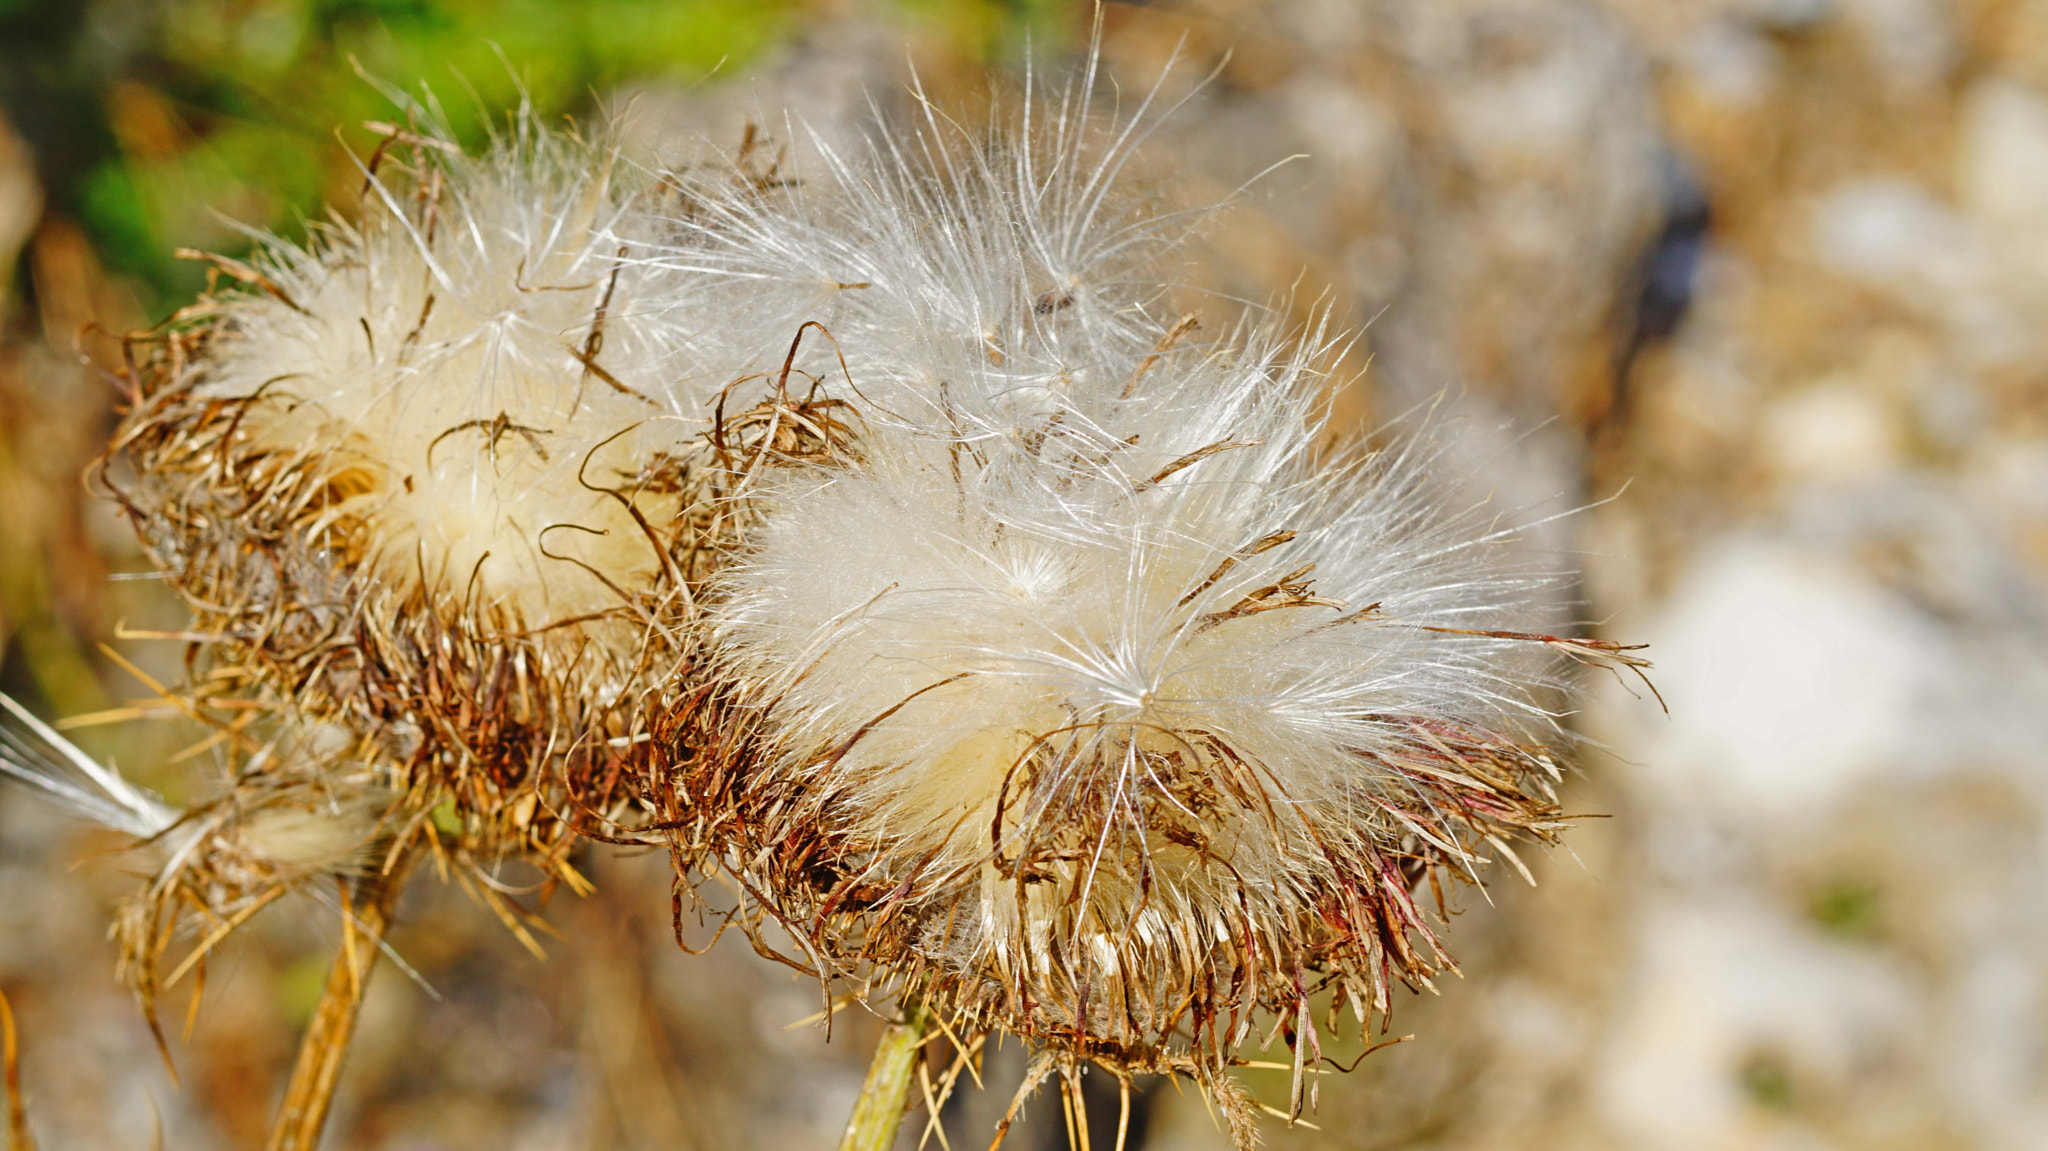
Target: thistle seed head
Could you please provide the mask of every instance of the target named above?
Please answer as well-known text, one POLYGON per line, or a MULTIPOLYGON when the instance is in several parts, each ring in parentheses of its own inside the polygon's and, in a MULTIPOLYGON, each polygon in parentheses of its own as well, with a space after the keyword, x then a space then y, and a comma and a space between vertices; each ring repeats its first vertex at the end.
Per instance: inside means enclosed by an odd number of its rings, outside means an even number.
MULTIPOLYGON (((304 247, 265 237, 251 261, 214 260, 237 285, 188 309, 153 340, 134 375, 135 408, 116 438, 107 478, 155 559, 195 612, 189 709, 232 730, 236 794, 330 794, 343 774, 365 774, 381 837, 478 862, 523 854, 571 884, 582 882, 565 860, 576 827, 616 817, 654 739, 655 700, 689 688, 695 595, 732 520, 713 500, 725 475, 705 434, 713 408, 752 362, 762 327, 733 322, 710 273, 636 258, 635 252, 686 250, 694 241, 671 222, 690 204, 737 219, 756 208, 762 187, 728 172, 700 178, 628 171, 609 148, 546 132, 522 118, 481 157, 465 156, 440 134, 394 129, 365 165, 361 218, 320 226, 304 247), (340 748, 288 757, 261 754, 270 731, 301 728, 341 732, 340 748)), ((235 832, 281 861, 339 846, 348 835, 320 824, 339 809, 264 806, 235 832)))
POLYGON ((1138 404, 1122 438, 1052 429, 1030 450, 992 437, 867 436, 859 468, 820 477, 766 515, 752 551, 721 578, 723 666, 766 720, 756 792, 777 815, 779 884, 817 925, 822 948, 939 986, 970 1019, 1145 1062, 1195 1043, 1220 1060, 1257 1007, 1293 1013, 1312 983, 1338 983, 1359 1007, 1385 1012, 1390 979, 1426 980, 1447 958, 1411 891, 1435 869, 1467 870, 1514 837, 1547 840, 1562 826, 1551 789, 1559 770, 1547 749, 1556 644, 1527 631, 1543 576, 1507 559, 1485 521, 1443 512, 1427 479, 1426 445, 1362 454, 1336 467, 1314 459, 1313 378, 1302 358, 1256 347, 1186 352, 1164 368, 1205 402, 1138 404))
POLYGON ((761 481, 755 533, 717 578, 713 633, 740 781, 732 867, 828 970, 912 988, 964 1028, 1000 1027, 1123 1070, 1220 1071, 1262 1011, 1277 1017, 1301 1052, 1318 1044, 1306 1001, 1331 986, 1363 1023, 1387 1012, 1392 983, 1421 984, 1449 963, 1420 889, 1445 912, 1443 880, 1556 833, 1558 664, 1567 659, 1634 661, 1612 646, 1552 636, 1535 626, 1552 576, 1483 510, 1446 507, 1429 435, 1401 447, 1325 449, 1323 338, 1292 341, 1258 323, 1198 344, 1190 317, 1155 316, 1185 219, 1155 215, 1117 185, 1134 129, 1100 150, 1053 116, 1052 136, 981 148, 940 128, 835 170, 837 234, 891 238, 858 246, 866 290, 835 301, 830 326, 861 427, 852 458, 789 468, 761 481))

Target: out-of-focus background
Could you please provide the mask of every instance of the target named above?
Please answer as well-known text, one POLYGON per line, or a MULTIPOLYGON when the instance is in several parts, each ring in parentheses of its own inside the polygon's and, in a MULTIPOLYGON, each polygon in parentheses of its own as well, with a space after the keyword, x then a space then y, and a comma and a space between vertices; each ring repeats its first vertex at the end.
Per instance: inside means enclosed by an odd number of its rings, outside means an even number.
MULTIPOLYGON (((1183 0, 1106 7, 1101 51, 1128 104, 1156 80, 1187 104, 1151 142, 1150 165, 1195 200, 1251 184, 1189 273, 1217 297, 1327 304, 1363 334, 1344 411, 1360 424, 1435 396, 1461 421, 1461 456, 1504 505, 1595 505, 1548 530, 1584 571, 1575 613, 1605 636, 1651 642, 1668 714, 1618 683, 1598 683, 1579 726, 1613 753, 1587 755, 1566 797, 1587 819, 1528 887, 1501 876, 1449 928, 1466 976, 1398 1005, 1396 1031, 1418 1036, 1322 1083, 1318 1130, 1270 1128, 1274 1148, 2017 1151, 2048 1146, 2048 2, 2033 0, 1183 0)), ((164 318, 205 280, 175 249, 240 250, 245 226, 290 233, 350 192, 387 98, 368 80, 433 87, 466 140, 519 99, 583 122, 626 108, 642 155, 737 137, 745 120, 791 107, 827 134, 855 131, 868 105, 897 106, 913 66, 940 101, 973 107, 1032 53, 1055 68, 1085 44, 1092 11, 1069 0, 0 0, 0 684, 174 800, 204 778, 205 751, 101 645, 161 679, 179 672, 178 644, 124 636, 181 623, 120 521, 77 482, 114 422, 120 333, 164 318)), ((374 984, 328 1146, 349 1148, 829 1148, 854 1096, 876 1024, 847 1012, 824 1043, 814 994, 731 938, 691 958, 669 936, 666 861, 600 850, 587 861, 600 893, 547 909, 562 936, 536 961, 460 893, 417 884, 394 940, 434 995, 387 967, 374 984)), ((178 995, 167 1008, 176 1086, 113 973, 103 924, 131 878, 109 841, 0 790, 0 985, 19 1015, 30 1118, 45 1148, 256 1147, 334 940, 329 916, 311 903, 268 911, 216 964, 188 1035, 178 995)), ((1145 1093, 1134 1150, 1224 1147, 1197 1095, 1156 1085, 1145 1093)), ((1021 1063, 1013 1045, 947 1119, 952 1146, 982 1146, 1021 1063)), ((1050 1095, 1010 1146, 1065 1145, 1050 1095)), ((1284 1102, 1282 1073, 1251 1072, 1255 1088, 1284 1102)))

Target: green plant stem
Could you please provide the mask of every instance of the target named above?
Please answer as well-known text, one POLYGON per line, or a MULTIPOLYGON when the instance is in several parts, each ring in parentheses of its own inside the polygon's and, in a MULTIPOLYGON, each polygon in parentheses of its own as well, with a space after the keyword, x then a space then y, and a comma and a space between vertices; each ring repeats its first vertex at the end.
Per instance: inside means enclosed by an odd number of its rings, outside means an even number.
POLYGON ((929 1010, 920 997, 907 1000, 902 1020, 890 1023, 883 1033, 841 1142, 839 1151, 887 1151, 891 1148, 904 1113, 930 1017, 929 1010))

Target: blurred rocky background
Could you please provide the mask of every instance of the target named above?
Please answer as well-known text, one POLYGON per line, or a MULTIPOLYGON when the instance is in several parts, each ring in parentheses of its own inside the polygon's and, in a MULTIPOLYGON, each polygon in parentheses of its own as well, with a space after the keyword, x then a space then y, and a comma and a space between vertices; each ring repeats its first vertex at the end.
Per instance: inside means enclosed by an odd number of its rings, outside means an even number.
MULTIPOLYGON (((2020 1151, 2048 1147, 2048 3, 2041 0, 1191 0, 1105 7, 1101 50, 1127 110, 1149 89, 1187 104, 1153 136, 1148 162, 1191 199, 1239 195, 1187 271, 1219 319, 1252 300, 1361 328, 1339 410, 1362 429, 1431 402, 1455 422, 1467 482, 1508 509, 1587 508, 1543 530, 1583 573, 1564 614, 1609 637, 1650 641, 1667 713, 1636 684, 1598 682, 1578 725, 1593 741, 1566 798, 1586 819, 1527 887, 1505 873, 1464 899, 1449 934, 1466 974, 1398 1006, 1395 1033, 1417 1036, 1323 1081, 1315 1130, 1270 1125, 1274 1148, 2020 1151)), ((174 799, 204 776, 209 748, 154 703, 146 680, 179 673, 178 617, 115 516, 78 483, 114 420, 121 333, 162 319, 205 280, 175 249, 238 250, 244 226, 292 232, 327 202, 346 204, 385 97, 357 74, 434 89, 467 139, 523 94, 548 116, 626 109, 643 156, 712 145, 791 107, 829 136, 900 103, 912 68, 941 102, 973 107, 991 75, 1074 58, 1093 16, 1086 4, 976 0, 0 0, 0 684, 174 799)), ((340 1148, 829 1148, 859 1083, 875 1022, 845 1011, 824 1043, 815 994, 729 937, 691 958, 671 938, 665 860, 594 851, 598 895, 546 909, 560 936, 535 960, 461 892, 418 884, 394 942, 420 980, 386 967, 375 982, 328 1146, 340 1148)), ((18 1012, 31 1121, 46 1148, 256 1147, 336 934, 313 904, 270 910, 216 964, 188 1033, 180 995, 167 1011, 176 1084, 113 976, 105 913, 130 880, 108 841, 0 790, 0 986, 18 1012)), ((1132 1150, 1224 1147, 1192 1088, 1143 1090, 1132 1150)), ((940 1129, 952 1147, 983 1147, 1022 1065, 1014 1046, 989 1058, 987 1093, 965 1089, 940 1129)), ((1056 1100, 1044 1095, 1009 1147, 1064 1147, 1056 1100)), ((1251 1071, 1256 1088, 1284 1103, 1285 1073, 1251 1071)))

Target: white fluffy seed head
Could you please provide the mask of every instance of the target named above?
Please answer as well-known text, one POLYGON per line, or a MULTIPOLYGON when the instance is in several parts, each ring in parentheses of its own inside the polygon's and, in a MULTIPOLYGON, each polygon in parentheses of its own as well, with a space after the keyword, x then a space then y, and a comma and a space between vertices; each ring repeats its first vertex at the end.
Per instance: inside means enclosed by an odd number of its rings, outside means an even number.
POLYGON ((761 746, 746 781, 757 848, 740 861, 821 955, 917 982, 948 1011, 1137 1068, 1222 1063, 1257 1007, 1298 1015, 1314 971, 1366 1010, 1386 1010, 1391 980, 1424 981, 1445 959, 1410 890, 1425 872, 1471 868, 1512 835, 1548 839, 1558 827, 1550 755, 1559 651, 1588 649, 1532 632, 1549 580, 1482 511, 1445 508, 1429 445, 1323 452, 1321 338, 1292 342, 1256 324, 1206 345, 1159 308, 1181 219, 1161 216, 1118 186, 1133 129, 1100 149, 1055 116, 1050 134, 982 147, 941 126, 832 167, 827 230, 862 243, 802 251, 830 276, 867 285, 833 298, 827 324, 846 367, 815 372, 860 412, 859 463, 796 469, 765 482, 759 532, 718 581, 721 669, 761 746))
MULTIPOLYGON (((719 271, 645 259, 646 253, 717 248, 719 233, 675 224, 683 209, 743 220, 768 206, 762 186, 727 169, 686 176, 628 171, 609 148, 542 131, 524 116, 480 156, 466 156, 439 135, 398 132, 367 162, 360 219, 321 226, 304 247, 266 238, 250 262, 216 261, 241 287, 205 301, 167 331, 137 377, 138 407, 119 437, 113 483, 161 567, 195 610, 210 684, 229 682, 281 727, 309 724, 343 731, 412 835, 443 802, 454 806, 462 849, 484 859, 521 852, 558 864, 574 838, 558 813, 615 810, 663 695, 687 657, 699 589, 729 518, 708 499, 725 477, 705 432, 722 397, 742 411, 766 389, 756 370, 796 327, 778 314, 740 310, 719 271)), ((316 756, 262 766, 269 794, 322 784, 350 766, 316 756)), ((319 812, 251 832, 317 847, 319 812)))

